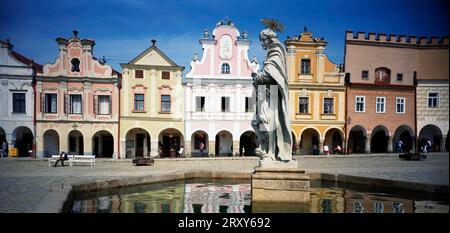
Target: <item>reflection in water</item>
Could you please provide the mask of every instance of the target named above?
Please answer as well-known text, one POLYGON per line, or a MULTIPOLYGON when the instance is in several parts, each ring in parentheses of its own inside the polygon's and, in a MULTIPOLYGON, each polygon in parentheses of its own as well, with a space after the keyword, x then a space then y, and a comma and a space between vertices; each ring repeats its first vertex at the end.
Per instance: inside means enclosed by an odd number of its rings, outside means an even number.
POLYGON ((390 190, 389 193, 383 190, 377 190, 360 187, 345 186, 332 183, 311 181, 311 202, 302 204, 266 203, 251 203, 251 189, 249 180, 228 180, 194 179, 195 180, 167 182, 149 185, 131 187, 93 193, 75 193, 71 211, 75 213, 248 213, 252 212, 259 213, 279 212, 284 213, 449 213, 448 197, 436 197, 430 194, 407 193, 390 190))

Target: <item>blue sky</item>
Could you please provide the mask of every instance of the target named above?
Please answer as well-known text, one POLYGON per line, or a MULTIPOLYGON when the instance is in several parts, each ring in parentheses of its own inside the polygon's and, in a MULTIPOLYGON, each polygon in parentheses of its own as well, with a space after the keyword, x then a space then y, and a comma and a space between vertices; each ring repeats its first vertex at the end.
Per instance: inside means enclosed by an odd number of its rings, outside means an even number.
POLYGON ((127 63, 149 47, 153 38, 157 40, 157 46, 179 65, 186 67, 184 74, 190 71, 189 64, 195 52, 201 53, 201 48, 198 42, 206 28, 211 32, 218 21, 227 17, 235 22, 238 29, 249 33, 249 37, 253 42, 249 52, 251 58, 254 54, 261 63, 264 57, 264 52, 259 43, 257 35, 263 27, 259 20, 263 18, 274 18, 284 23, 287 29, 278 36, 283 42, 288 35, 299 35, 306 24, 315 37, 324 37, 328 42, 326 53, 337 65, 343 62, 345 30, 424 36, 443 36, 448 35, 449 10, 447 0, 340 0, 326 1, 264 0, 254 1, 232 0, 168 0, 160 1, 126 0, 97 1, 93 0, 63 1, 50 1, 0 0, 0 39, 9 38, 15 46, 14 50, 42 64, 53 63, 58 55, 57 43, 54 38, 61 37, 68 38, 72 36, 72 30, 77 29, 81 38, 95 39, 94 55, 99 58, 105 56, 109 64, 120 71, 120 63, 127 63))

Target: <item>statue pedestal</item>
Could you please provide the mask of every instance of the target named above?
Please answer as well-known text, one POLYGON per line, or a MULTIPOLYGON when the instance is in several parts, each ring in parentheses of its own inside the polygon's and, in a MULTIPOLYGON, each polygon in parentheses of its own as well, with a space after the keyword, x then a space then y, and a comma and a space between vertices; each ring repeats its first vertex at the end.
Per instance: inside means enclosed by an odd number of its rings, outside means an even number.
POLYGON ((261 161, 261 166, 255 168, 255 172, 252 174, 251 181, 251 190, 252 202, 265 202, 288 203, 304 203, 310 201, 310 178, 306 175, 304 170, 298 169, 297 161, 292 161, 287 163, 276 161, 261 161))

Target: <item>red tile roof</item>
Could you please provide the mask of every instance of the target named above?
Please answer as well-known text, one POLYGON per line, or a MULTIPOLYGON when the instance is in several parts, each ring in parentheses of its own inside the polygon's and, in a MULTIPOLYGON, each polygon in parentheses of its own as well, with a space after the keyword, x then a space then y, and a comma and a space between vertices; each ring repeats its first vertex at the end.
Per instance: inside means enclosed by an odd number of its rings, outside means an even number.
POLYGON ((30 59, 14 51, 11 51, 12 56, 20 62, 26 65, 31 65, 29 64, 33 63, 33 67, 36 71, 38 73, 43 73, 43 66, 39 64, 34 62, 30 59))

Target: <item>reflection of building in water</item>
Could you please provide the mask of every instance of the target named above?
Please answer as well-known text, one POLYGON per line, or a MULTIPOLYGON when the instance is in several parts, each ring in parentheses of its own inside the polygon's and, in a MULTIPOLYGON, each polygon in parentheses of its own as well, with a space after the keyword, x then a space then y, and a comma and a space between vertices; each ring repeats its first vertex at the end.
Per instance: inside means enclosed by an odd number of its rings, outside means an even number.
POLYGON ((344 212, 345 203, 344 196, 344 190, 340 189, 318 188, 312 188, 310 198, 311 202, 310 203, 310 213, 340 213, 344 212))
POLYGON ((392 197, 377 195, 372 195, 368 193, 360 193, 349 190, 346 190, 344 196, 346 201, 345 212, 350 213, 414 213, 413 201, 396 197, 392 197))
POLYGON ((72 212, 79 213, 178 213, 182 212, 182 201, 184 190, 184 185, 178 185, 180 186, 170 187, 165 189, 146 191, 148 192, 141 192, 126 194, 107 196, 103 196, 91 199, 83 200, 75 200, 72 208, 72 212))
POLYGON ((121 196, 121 207, 120 212, 125 213, 180 213, 182 210, 182 202, 184 187, 181 185, 164 189, 148 191, 147 192, 130 194, 121 196))
POLYGON ((415 213, 449 213, 449 205, 447 204, 441 204, 437 202, 431 201, 414 201, 415 213))
POLYGON ((250 206, 250 184, 246 184, 226 185, 218 186, 210 184, 197 184, 186 184, 185 188, 184 203, 184 213, 243 213, 248 211, 250 206))
POLYGON ((120 203, 119 199, 117 195, 111 196, 113 197, 108 196, 96 197, 98 198, 83 200, 75 200, 72 208, 72 212, 79 213, 109 213, 117 210, 120 203))

